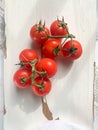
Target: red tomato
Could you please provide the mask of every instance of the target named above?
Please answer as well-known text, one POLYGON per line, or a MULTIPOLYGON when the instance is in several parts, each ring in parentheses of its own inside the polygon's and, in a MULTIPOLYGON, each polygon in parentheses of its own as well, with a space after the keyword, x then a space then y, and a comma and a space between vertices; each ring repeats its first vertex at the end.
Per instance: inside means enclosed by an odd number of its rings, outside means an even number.
POLYGON ((62 49, 63 56, 69 60, 74 60, 79 58, 82 54, 82 47, 80 43, 78 41, 74 40, 70 40, 68 41, 64 44, 64 45, 62 49))
POLYGON ((60 40, 51 38, 49 39, 45 42, 45 43, 42 48, 42 52, 43 56, 50 58, 54 58, 53 59, 59 56, 57 55, 60 55, 60 50, 61 44, 60 40))
POLYGON ((42 44, 49 38, 44 38, 47 37, 50 33, 49 29, 40 23, 39 24, 35 24, 34 27, 33 25, 30 31, 30 35, 33 42, 40 44, 42 44))
POLYGON ((63 19, 61 20, 56 20, 51 24, 50 29, 51 34, 57 36, 64 36, 68 34, 68 29, 67 25, 64 21, 63 19))
MULTIPOLYGON (((32 61, 36 59, 38 59, 38 55, 37 52, 31 49, 25 49, 22 51, 21 52, 19 55, 19 60, 25 63, 28 62, 32 61)), ((25 64, 26 67, 30 69, 33 68, 29 65, 31 64, 25 64)))
POLYGON ((25 78, 29 78, 31 74, 31 71, 28 70, 24 68, 17 70, 14 75, 13 78, 13 80, 15 84, 18 88, 26 88, 30 86, 31 84, 31 79, 26 80, 25 78))
POLYGON ((32 87, 32 89, 35 95, 36 94, 38 96, 44 96, 48 94, 50 92, 51 88, 51 81, 46 77, 43 78, 39 76, 37 77, 36 77, 34 81, 35 81, 36 85, 33 84, 32 87), (41 86, 36 86, 39 85, 41 86))
POLYGON ((49 77, 51 77, 55 75, 57 71, 57 63, 53 60, 49 58, 42 58, 36 65, 36 69, 39 71, 44 71, 42 70, 46 71, 46 75, 49 77))

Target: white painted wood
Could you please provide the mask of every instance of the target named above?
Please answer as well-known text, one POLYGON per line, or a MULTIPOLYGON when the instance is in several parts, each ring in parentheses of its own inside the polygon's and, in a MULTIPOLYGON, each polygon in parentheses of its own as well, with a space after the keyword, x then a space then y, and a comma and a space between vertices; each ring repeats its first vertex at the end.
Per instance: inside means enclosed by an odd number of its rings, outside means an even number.
POLYGON ((93 122, 93 67, 95 47, 95 16, 96 18, 95 11, 96 4, 95 0, 86 0, 85 2, 82 0, 41 0, 5 0, 5 16, 6 22, 7 54, 7 58, 5 61, 5 74, 4 79, 5 83, 5 98, 7 113, 4 120, 5 130, 28 130, 46 121, 46 120, 41 111, 41 104, 40 99, 32 94, 30 90, 19 91, 15 88, 12 77, 17 68, 14 64, 19 62, 18 55, 21 50, 25 48, 30 47, 30 41, 29 33, 30 27, 41 19, 46 21, 48 27, 52 20, 56 19, 58 15, 61 19, 61 15, 65 17, 65 20, 69 26, 70 32, 76 35, 77 40, 79 40, 83 47, 83 54, 81 58, 72 64, 64 63, 59 63, 58 73, 52 80, 51 78, 53 84, 53 88, 51 92, 47 97, 49 105, 54 117, 58 117, 59 116, 61 120, 65 120, 85 126, 92 130, 93 122))

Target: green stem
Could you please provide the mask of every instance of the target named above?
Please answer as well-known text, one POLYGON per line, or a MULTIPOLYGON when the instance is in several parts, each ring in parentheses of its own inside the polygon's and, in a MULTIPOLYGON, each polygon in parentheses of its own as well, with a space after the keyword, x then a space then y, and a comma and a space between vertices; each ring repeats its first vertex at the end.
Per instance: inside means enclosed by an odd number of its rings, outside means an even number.
POLYGON ((20 78, 21 82, 24 83, 31 78, 31 74, 28 78, 20 78))
POLYGON ((48 35, 47 38, 74 38, 76 37, 72 34, 67 34, 69 35, 59 36, 48 35))
POLYGON ((32 68, 32 76, 31 74, 32 80, 32 84, 36 83, 35 82, 34 80, 35 76, 35 65, 33 65, 32 68))
POLYGON ((64 45, 68 38, 66 38, 62 43, 62 47, 64 45))
POLYGON ((34 59, 33 61, 23 62, 25 61, 20 61, 20 63, 14 65, 21 65, 21 66, 26 64, 30 64, 32 67, 32 65, 37 63, 38 61, 38 59, 34 59))
POLYGON ((35 73, 42 74, 43 74, 47 73, 42 71, 42 72, 37 71, 35 67, 36 61, 33 65, 32 63, 32 75, 31 73, 32 80, 32 84, 38 87, 42 90, 44 87, 42 82, 42 84, 38 84, 34 81, 35 75, 35 73))
POLYGON ((74 44, 73 45, 72 39, 71 37, 71 42, 72 48, 74 44))
POLYGON ((34 81, 35 77, 35 73, 42 75, 42 78, 46 73, 47 72, 43 70, 41 71, 37 71, 35 67, 35 66, 38 61, 38 59, 35 59, 35 60, 28 62, 19 61, 21 62, 15 65, 21 65, 30 64, 32 67, 32 73, 29 77, 25 78, 20 78, 21 82, 24 83, 31 78, 33 86, 34 85, 35 85, 41 89, 39 90, 43 90, 44 86, 43 87, 43 82, 42 84, 38 84, 34 81))
POLYGON ((43 84, 38 84, 34 81, 36 69, 35 70, 35 65, 33 65, 32 68, 32 84, 38 87, 39 87, 40 91, 41 90, 44 88, 43 84))
MULTIPOLYGON (((68 30, 66 22, 64 25, 65 25, 66 30, 68 35, 69 35, 69 31, 68 30)), ((62 17, 62 22, 64 23, 64 17, 62 17)))
POLYGON ((46 71, 45 70, 39 71, 38 72, 35 68, 35 72, 38 74, 45 75, 46 73, 46 71))
POLYGON ((43 84, 38 84, 34 82, 34 84, 35 86, 39 87, 40 90, 43 90, 44 87, 43 84))

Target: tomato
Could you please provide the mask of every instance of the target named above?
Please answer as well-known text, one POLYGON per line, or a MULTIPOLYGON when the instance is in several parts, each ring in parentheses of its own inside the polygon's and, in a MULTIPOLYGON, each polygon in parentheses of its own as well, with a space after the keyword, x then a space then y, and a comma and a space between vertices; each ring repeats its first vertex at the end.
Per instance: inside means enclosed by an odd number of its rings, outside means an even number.
POLYGON ((74 40, 70 40, 68 41, 64 44, 64 45, 62 49, 63 56, 69 60, 74 60, 79 58, 82 54, 82 47, 80 43, 78 41, 74 40))
POLYGON ((24 68, 17 70, 14 75, 13 78, 14 84, 15 82, 16 87, 21 88, 26 88, 30 86, 31 84, 31 78, 27 80, 25 79, 28 78, 29 78, 31 74, 31 71, 28 70, 24 68))
POLYGON ((46 28, 44 24, 43 26, 40 22, 39 24, 35 24, 34 27, 33 25, 30 31, 30 36, 32 40, 34 43, 43 44, 48 38, 47 37, 50 33, 49 29, 47 27, 46 28), (46 38, 45 39, 45 37, 46 37, 46 38))
POLYGON ((37 77, 36 77, 34 81, 35 81, 36 85, 33 84, 32 87, 32 89, 35 95, 36 94, 38 96, 44 96, 48 94, 50 92, 51 88, 51 81, 46 77, 43 78, 39 76, 37 77), (39 85, 41 86, 38 86, 39 85))
POLYGON ((57 64, 53 59, 47 58, 42 58, 36 65, 36 69, 39 71, 43 71, 44 70, 45 71, 47 76, 50 77, 54 76, 56 74, 57 70, 57 64))
MULTIPOLYGON (((37 52, 31 49, 25 49, 22 51, 21 52, 19 55, 19 59, 20 61, 25 63, 30 62, 36 59, 38 59, 38 55, 37 52)), ((31 64, 24 64, 24 66, 30 69, 33 68, 29 65, 31 64)))
POLYGON ((59 36, 63 36, 68 34, 68 28, 66 22, 65 24, 63 17, 62 20, 56 20, 53 22, 52 23, 50 27, 50 31, 52 35, 59 36))
POLYGON ((44 57, 53 58, 53 59, 59 56, 57 55, 60 55, 60 50, 61 44, 60 40, 51 38, 49 39, 45 42, 45 43, 42 48, 42 53, 44 57))

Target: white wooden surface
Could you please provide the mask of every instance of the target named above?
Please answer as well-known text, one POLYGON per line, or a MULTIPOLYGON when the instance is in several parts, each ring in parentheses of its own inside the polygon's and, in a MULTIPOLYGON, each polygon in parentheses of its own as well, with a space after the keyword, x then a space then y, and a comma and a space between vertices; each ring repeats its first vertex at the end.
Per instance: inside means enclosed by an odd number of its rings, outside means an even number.
POLYGON ((29 30, 31 25, 37 22, 41 19, 46 20, 47 25, 49 26, 52 20, 56 19, 56 16, 64 16, 67 23, 68 23, 71 33, 75 34, 77 38, 81 43, 83 47, 83 54, 81 58, 72 64, 65 63, 63 64, 58 62, 59 66, 58 74, 52 79, 53 84, 53 88, 51 92, 47 97, 50 108, 52 111, 55 118, 59 116, 61 120, 64 120, 79 124, 87 127, 91 130, 93 123, 93 64, 94 60, 95 42, 95 9, 96 5, 95 4, 95 0, 86 0, 85 2, 82 0, 52 0, 24 0, 9 0, 5 0, 6 10, 5 14, 6 24, 7 48, 7 58, 5 61, 5 74, 4 79, 5 83, 5 98, 7 113, 5 116, 4 123, 5 130, 28 130, 46 121, 45 117, 41 114, 41 104, 40 99, 32 94, 29 90, 25 91, 20 91, 15 88, 12 78, 14 73, 18 67, 17 68, 14 64, 18 62, 18 55, 21 50, 30 46, 29 41, 30 43, 29 30))

